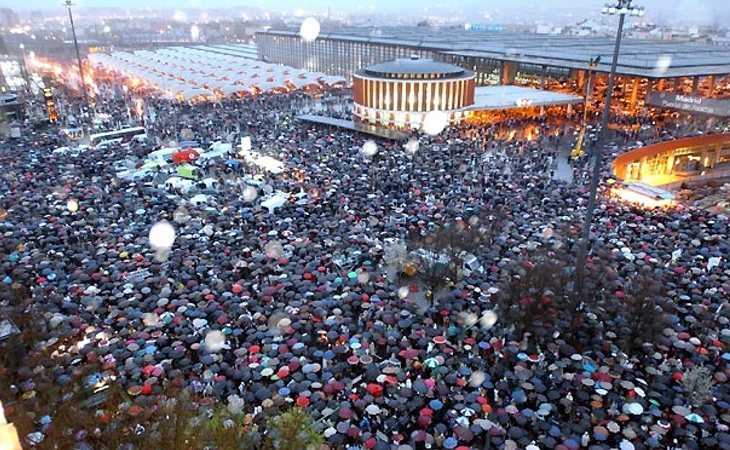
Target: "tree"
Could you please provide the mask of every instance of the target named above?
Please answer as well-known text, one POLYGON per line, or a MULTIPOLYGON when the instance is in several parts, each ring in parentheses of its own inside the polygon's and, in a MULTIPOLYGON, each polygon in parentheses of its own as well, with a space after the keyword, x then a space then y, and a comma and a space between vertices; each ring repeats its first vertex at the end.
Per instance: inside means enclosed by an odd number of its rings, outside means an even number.
POLYGON ((512 268, 507 270, 508 278, 503 281, 503 285, 496 297, 497 305, 501 322, 514 326, 514 336, 521 339, 525 333, 529 332, 539 340, 549 336, 559 313, 571 298, 570 282, 572 274, 564 260, 552 252, 540 252, 516 262, 512 268))
MULTIPOLYGON (((409 248, 422 251, 419 259, 428 266, 441 264, 446 266, 447 281, 455 283, 460 279, 462 274, 461 269, 465 260, 470 254, 479 253, 481 248, 491 246, 497 235, 501 231, 504 215, 503 210, 494 210, 483 219, 478 216, 472 216, 466 220, 459 220, 439 227, 422 237, 416 238, 409 242, 409 248)), ((444 270, 426 267, 426 270, 440 275, 444 270)))
POLYGON ((395 280, 399 279, 401 273, 406 270, 406 268, 410 261, 408 254, 408 249, 406 244, 403 240, 398 239, 386 242, 383 244, 383 256, 382 258, 385 272, 387 273, 388 278, 395 280))
POLYGON ((695 366, 684 373, 682 380, 684 391, 687 398, 691 405, 695 406, 699 406, 705 403, 710 396, 713 388, 712 383, 712 369, 701 365, 695 366))
POLYGON ((310 415, 298 407, 294 407, 283 413, 272 417, 267 421, 265 435, 261 450, 314 450, 319 448, 324 442, 323 436, 315 429, 313 420, 310 415))
POLYGON ((667 324, 666 315, 664 311, 664 300, 661 295, 660 286, 656 281, 643 275, 636 275, 628 284, 629 288, 620 302, 621 307, 616 313, 619 317, 624 328, 619 336, 622 343, 627 353, 637 352, 646 343, 650 343, 660 334, 667 324))

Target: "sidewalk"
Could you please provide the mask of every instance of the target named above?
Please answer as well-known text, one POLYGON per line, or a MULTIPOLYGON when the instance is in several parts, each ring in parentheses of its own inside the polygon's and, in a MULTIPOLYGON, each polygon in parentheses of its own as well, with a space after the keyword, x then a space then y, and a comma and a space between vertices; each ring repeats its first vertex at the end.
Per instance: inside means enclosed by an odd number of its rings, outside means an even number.
POLYGON ((570 153, 571 152, 570 148, 566 149, 562 148, 556 157, 555 168, 553 179, 567 182, 572 183, 574 179, 574 170, 573 166, 569 163, 570 153))

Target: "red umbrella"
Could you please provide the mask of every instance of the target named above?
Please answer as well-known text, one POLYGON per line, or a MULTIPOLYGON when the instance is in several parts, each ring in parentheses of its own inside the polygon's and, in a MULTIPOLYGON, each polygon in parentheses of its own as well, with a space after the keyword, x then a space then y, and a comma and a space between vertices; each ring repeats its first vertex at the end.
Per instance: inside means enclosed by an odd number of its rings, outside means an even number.
POLYGON ((192 149, 186 149, 172 153, 172 159, 175 163, 180 164, 191 162, 196 160, 200 155, 196 150, 192 149))
POLYGON ((382 396, 383 392, 383 387, 377 384, 371 383, 366 386, 367 393, 368 392, 375 397, 378 397, 382 396))
POLYGON ((418 421, 418 425, 422 427, 426 427, 430 425, 432 420, 430 416, 419 416, 418 421))

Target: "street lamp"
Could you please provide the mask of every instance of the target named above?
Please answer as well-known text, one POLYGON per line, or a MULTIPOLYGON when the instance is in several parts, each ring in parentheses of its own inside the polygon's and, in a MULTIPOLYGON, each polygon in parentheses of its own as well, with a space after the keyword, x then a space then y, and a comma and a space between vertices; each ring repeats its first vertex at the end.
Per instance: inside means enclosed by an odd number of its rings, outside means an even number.
POLYGON ((26 64, 26 60, 25 47, 24 43, 20 43, 19 46, 21 52, 21 56, 20 67, 21 75, 24 81, 24 88, 26 93, 28 93, 30 88, 29 84, 26 64))
POLYGON ((585 217, 582 229, 575 270, 576 275, 575 282, 576 294, 581 296, 584 284, 585 266, 588 251, 590 231, 596 203, 597 190, 601 173, 604 141, 610 114, 612 96, 614 87, 624 23, 626 15, 640 17, 644 16, 644 8, 632 6, 632 0, 618 0, 614 3, 606 4, 601 10, 602 14, 613 15, 618 15, 619 19, 611 67, 608 82, 604 107, 600 129, 597 133, 598 143, 593 152, 593 165, 585 217))
POLYGON ((64 4, 67 8, 72 31, 73 38, 78 65, 79 73, 84 101, 87 107, 90 108, 86 86, 83 74, 82 62, 80 56, 77 38, 75 31, 75 27, 71 7, 75 6, 71 0, 65 0, 64 4))

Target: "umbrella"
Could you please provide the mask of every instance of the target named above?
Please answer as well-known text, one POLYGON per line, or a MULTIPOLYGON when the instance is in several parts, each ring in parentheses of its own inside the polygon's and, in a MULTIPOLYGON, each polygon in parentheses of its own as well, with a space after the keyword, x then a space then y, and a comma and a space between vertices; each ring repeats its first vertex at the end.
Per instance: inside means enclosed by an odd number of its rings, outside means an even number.
POLYGON ((443 404, 440 400, 436 399, 429 401, 429 407, 433 410, 438 411, 442 409, 443 408, 443 404))

